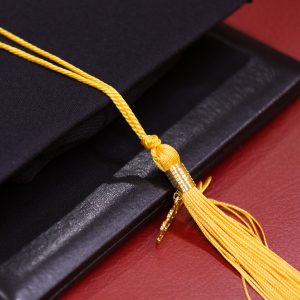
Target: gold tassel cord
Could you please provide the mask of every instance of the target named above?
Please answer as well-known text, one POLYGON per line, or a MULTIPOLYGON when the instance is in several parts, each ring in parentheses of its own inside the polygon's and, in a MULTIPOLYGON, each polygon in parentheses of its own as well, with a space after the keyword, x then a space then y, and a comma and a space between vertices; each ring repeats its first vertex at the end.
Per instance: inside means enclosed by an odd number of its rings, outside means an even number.
POLYGON ((149 150, 156 165, 159 169, 166 173, 172 184, 178 191, 175 198, 175 205, 161 229, 162 238, 175 215, 183 203, 205 236, 227 261, 240 273, 247 298, 250 299, 246 284, 247 283, 259 294, 265 299, 275 300, 280 299, 300 299, 300 273, 294 268, 271 250, 267 246, 265 235, 257 220, 244 210, 235 206, 205 197, 203 193, 211 180, 196 185, 180 160, 179 153, 172 147, 162 143, 156 135, 147 135, 136 117, 126 102, 116 89, 106 83, 52 54, 29 43, 4 29, 0 27, 0 34, 23 48, 28 49, 31 53, 0 41, 0 49, 8 52, 21 58, 66 76, 97 89, 105 94, 112 100, 134 132, 136 133, 144 147, 149 150))

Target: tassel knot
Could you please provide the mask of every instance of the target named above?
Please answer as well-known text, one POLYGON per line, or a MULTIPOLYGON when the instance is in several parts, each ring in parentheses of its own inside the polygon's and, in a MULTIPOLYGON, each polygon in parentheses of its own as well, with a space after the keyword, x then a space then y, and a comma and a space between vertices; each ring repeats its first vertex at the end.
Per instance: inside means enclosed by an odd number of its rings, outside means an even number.
POLYGON ((141 144, 148 150, 151 150, 157 147, 161 144, 161 141, 157 135, 147 135, 141 140, 141 144))
POLYGON ((171 168, 173 166, 179 163, 180 163, 180 158, 178 153, 174 148, 169 145, 165 144, 161 144, 161 141, 157 135, 145 135, 141 140, 141 144, 148 150, 150 150, 153 160, 159 169, 165 172, 171 168))

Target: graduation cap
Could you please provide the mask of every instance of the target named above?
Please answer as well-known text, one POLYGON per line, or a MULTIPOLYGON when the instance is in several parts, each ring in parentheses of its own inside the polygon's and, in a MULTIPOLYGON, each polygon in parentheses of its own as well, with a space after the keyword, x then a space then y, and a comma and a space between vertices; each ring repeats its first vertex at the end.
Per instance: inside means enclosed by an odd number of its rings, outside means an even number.
MULTIPOLYGON (((23 183, 32 182, 46 164, 60 154, 86 141, 107 125, 115 117, 118 109, 143 145, 149 151, 156 166, 165 173, 175 189, 174 205, 163 224, 158 239, 160 243, 178 209, 184 204, 205 236, 223 256, 241 275, 247 295, 246 282, 266 299, 297 299, 300 292, 300 273, 268 248, 263 231, 257 220, 247 212, 233 205, 206 198, 203 193, 211 180, 196 184, 183 164, 178 153, 172 146, 162 143, 157 135, 147 133, 129 106, 163 75, 177 60, 182 50, 194 41, 215 22, 239 5, 243 1, 203 1, 203 6, 196 1, 185 3, 171 1, 163 5, 152 3, 111 1, 100 5, 94 0, 83 4, 71 5, 67 2, 52 4, 35 4, 31 2, 14 9, 7 3, 4 10, 11 11, 20 22, 15 24, 6 13, 0 32, 2 39, 0 44, 2 59, 0 63, 3 88, 0 135, 2 139, 0 161, 1 165, 0 180, 23 183), (32 8, 38 7, 38 13, 32 18, 32 8), (117 110, 113 108, 111 101, 115 104, 117 110), (130 100, 125 101, 123 95, 130 100)), ((104 145, 110 137, 109 132, 100 140, 104 145)), ((168 108, 161 106, 162 115, 168 114, 168 108)), ((158 123, 157 115, 151 117, 158 123)), ((121 151, 117 149, 115 158, 121 151)), ((151 116, 151 105, 148 109, 151 116)))

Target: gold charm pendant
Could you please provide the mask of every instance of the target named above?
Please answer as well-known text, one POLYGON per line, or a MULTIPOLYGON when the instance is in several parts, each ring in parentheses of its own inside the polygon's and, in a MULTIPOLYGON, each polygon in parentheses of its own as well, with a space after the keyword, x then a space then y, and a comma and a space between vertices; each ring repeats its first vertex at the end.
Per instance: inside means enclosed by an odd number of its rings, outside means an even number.
POLYGON ((176 191, 173 196, 174 203, 173 206, 168 213, 166 218, 163 222, 160 227, 160 231, 158 236, 156 240, 158 245, 159 244, 160 244, 166 233, 172 222, 172 221, 180 209, 183 203, 181 195, 182 194, 178 191, 176 191))
MULTIPOLYGON (((179 211, 183 203, 182 197, 182 193, 188 188, 192 187, 195 183, 190 177, 189 175, 186 175, 186 170, 184 166, 180 163, 179 168, 176 164, 176 168, 172 168, 167 174, 174 187, 179 189, 174 193, 173 198, 174 202, 173 206, 168 213, 166 218, 161 225, 159 234, 156 240, 158 245, 160 244, 172 222, 172 221, 179 211)), ((204 182, 200 181, 197 185, 197 188, 203 193, 207 189, 212 179, 210 175, 204 182)))

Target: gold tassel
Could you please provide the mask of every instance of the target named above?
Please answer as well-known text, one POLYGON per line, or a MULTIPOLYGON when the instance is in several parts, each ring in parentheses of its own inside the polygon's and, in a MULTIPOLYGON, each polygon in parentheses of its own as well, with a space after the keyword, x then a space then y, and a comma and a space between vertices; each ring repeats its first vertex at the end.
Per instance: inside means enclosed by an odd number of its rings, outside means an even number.
POLYGON ((173 207, 162 226, 158 241, 162 240, 172 220, 183 203, 205 236, 221 254, 241 275, 247 298, 250 299, 246 286, 246 282, 265 299, 290 299, 300 299, 300 273, 280 257, 268 248, 263 231, 256 219, 247 212, 233 205, 206 198, 203 193, 210 181, 210 177, 203 185, 202 181, 197 187, 182 163, 177 152, 173 147, 162 143, 156 135, 147 135, 136 117, 124 99, 113 87, 56 56, 24 40, 0 27, 0 34, 15 43, 30 51, 30 53, 0 41, 0 49, 24 59, 88 85, 104 93, 111 99, 132 129, 137 135, 146 149, 150 150, 153 159, 158 168, 164 171, 177 191, 174 198, 175 202, 173 207), (234 217, 226 215, 225 210, 234 217))
MULTIPOLYGON (((234 268, 240 273, 247 298, 250 299, 246 286, 246 282, 265 299, 300 299, 300 273, 275 253, 268 248, 265 238, 264 232, 255 218, 245 211, 235 206, 229 204, 206 198, 203 193, 209 182, 205 181, 204 186, 201 181, 197 188, 188 172, 182 163, 178 161, 167 170, 164 169, 164 163, 159 159, 167 155, 163 155, 158 159, 160 168, 164 170, 171 183, 180 193, 182 201, 204 235, 209 241, 234 268), (227 215, 220 207, 232 214, 235 218, 227 215)), ((166 231, 162 227, 158 240, 160 243, 166 231)), ((167 165, 170 166, 170 161, 167 161, 167 165)), ((173 153, 171 157, 176 157, 173 153)), ((170 223, 165 227, 169 227, 170 223)))

